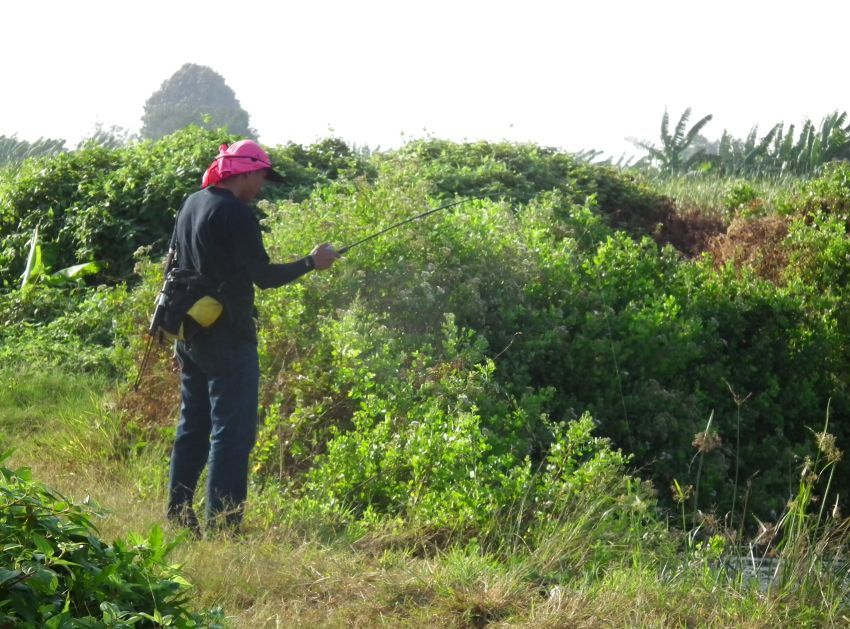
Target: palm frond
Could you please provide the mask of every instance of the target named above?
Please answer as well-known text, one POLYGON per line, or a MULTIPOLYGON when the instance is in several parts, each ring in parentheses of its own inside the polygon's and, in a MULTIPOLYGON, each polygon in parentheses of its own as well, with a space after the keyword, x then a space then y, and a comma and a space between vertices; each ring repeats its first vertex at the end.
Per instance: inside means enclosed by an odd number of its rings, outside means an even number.
POLYGON ((677 147, 682 147, 685 137, 685 131, 691 112, 691 108, 687 107, 681 116, 676 126, 673 138, 673 144, 677 147))
POLYGON ((661 128, 661 136, 662 142, 666 147, 670 144, 672 139, 669 133, 669 113, 666 108, 662 117, 661 128))
POLYGON ((713 119, 713 115, 709 114, 704 117, 696 123, 691 128, 688 132, 685 138, 684 147, 690 146, 691 144, 700 132, 705 126, 709 122, 713 119))

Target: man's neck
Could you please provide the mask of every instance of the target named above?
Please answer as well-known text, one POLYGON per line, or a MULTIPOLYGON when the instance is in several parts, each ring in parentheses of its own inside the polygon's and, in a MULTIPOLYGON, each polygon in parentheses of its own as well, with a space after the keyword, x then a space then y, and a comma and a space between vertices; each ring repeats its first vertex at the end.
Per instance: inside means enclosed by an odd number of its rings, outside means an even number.
POLYGON ((235 177, 231 177, 215 184, 214 187, 230 191, 237 198, 241 199, 240 193, 242 192, 242 188, 241 181, 235 177))

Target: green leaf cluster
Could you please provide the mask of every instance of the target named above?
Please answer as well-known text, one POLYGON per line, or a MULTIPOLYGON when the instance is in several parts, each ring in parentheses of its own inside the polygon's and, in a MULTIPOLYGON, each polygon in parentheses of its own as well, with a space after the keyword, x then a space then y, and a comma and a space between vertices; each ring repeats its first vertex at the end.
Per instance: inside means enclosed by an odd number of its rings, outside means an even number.
POLYGON ((113 279, 126 278, 132 269, 133 253, 139 246, 153 244, 160 249, 164 248, 177 210, 185 197, 194 189, 220 143, 231 138, 219 132, 209 132, 194 128, 156 143, 144 142, 112 149, 90 143, 80 150, 42 159, 29 160, 16 170, 5 172, 0 181, 0 277, 7 286, 24 270, 26 257, 36 229, 44 267, 58 269, 95 261, 103 268, 102 274, 113 279))
POLYGON ((575 204, 582 205, 588 197, 594 197, 599 211, 605 216, 609 225, 635 233, 650 234, 667 215, 669 207, 665 199, 632 175, 611 166, 592 164, 563 151, 531 144, 493 143, 488 142, 458 143, 441 140, 424 140, 411 143, 396 152, 387 154, 378 161, 385 177, 416 181, 437 198, 470 197, 481 196, 524 204, 540 193, 556 191, 575 204))
POLYGON ((0 135, 0 168, 9 168, 17 166, 29 158, 55 155, 65 151, 65 141, 61 139, 41 138, 32 142, 18 139, 15 135, 11 136, 0 135))
MULTIPOLYGON (((693 440, 713 411, 722 446, 703 457, 700 499, 703 508, 742 509, 743 489, 734 480, 753 479, 748 506, 763 515, 781 511, 789 474, 809 447, 804 426, 820 417, 830 397, 836 414, 846 412, 848 364, 842 357, 842 295, 829 302, 828 277, 816 275, 820 263, 807 263, 812 285, 788 275, 781 286, 734 267, 716 269, 710 260, 685 260, 675 250, 612 228, 593 200, 577 206, 571 193, 540 193, 528 202, 476 199, 356 248, 330 273, 312 275, 296 287, 261 294, 263 359, 268 381, 267 431, 258 450, 257 471, 298 487, 318 464, 333 466, 314 488, 350 477, 353 484, 329 501, 353 500, 364 509, 373 502, 393 512, 409 511, 412 453, 394 441, 400 431, 424 450, 431 446, 407 432, 420 415, 444 434, 466 417, 464 452, 482 465, 503 453, 494 443, 513 442, 514 463, 543 461, 554 438, 547 421, 563 424, 590 412, 605 434, 664 489, 674 478, 695 481, 693 440), (480 359, 464 359, 456 381, 470 387, 483 367, 490 390, 476 397, 462 388, 437 389, 422 398, 413 375, 452 361, 439 335, 448 315, 463 335, 471 332, 480 359), (361 371, 349 372, 345 347, 366 361, 361 371), (475 400, 475 412, 456 406, 461 394, 475 400), (753 393, 740 415, 730 388, 742 397, 753 393), (360 388, 367 382, 383 391, 374 398, 360 388), (377 457, 368 463, 352 454, 367 452, 377 457), (522 417, 523 430, 514 430, 511 417, 522 417), (405 452, 398 460, 380 453, 405 452)), ((394 164, 392 155, 382 156, 376 182, 338 183, 315 193, 305 205, 280 204, 269 212, 269 244, 280 259, 300 254, 328 236, 329 225, 341 243, 349 242, 446 199, 427 197, 437 181, 449 181, 454 167, 438 153, 430 167, 421 160, 409 171, 410 146, 394 164), (402 181, 404 172, 427 173, 429 180, 416 177, 402 181)), ((835 237, 831 259, 843 273, 843 231, 835 237)), ((815 255, 816 246, 788 241, 801 255, 815 255)), ((429 459, 435 484, 440 474, 435 455, 429 459)), ((449 475, 456 487, 464 487, 459 470, 449 475)), ((458 501, 458 522, 466 517, 458 501)))
MULTIPOLYGON (((217 153, 220 144, 234 141, 237 137, 223 132, 190 127, 155 142, 139 142, 113 148, 90 142, 78 150, 49 158, 28 160, 20 168, 0 173, 0 282, 8 287, 19 284, 35 246, 44 269, 58 270, 97 262, 99 278, 113 282, 128 279, 132 273, 135 250, 146 245, 154 255, 164 253, 176 214, 185 198, 197 189, 203 173, 217 153)), ((272 150, 273 160, 288 182, 276 188, 268 187, 271 198, 292 198, 303 201, 316 184, 325 184, 341 176, 361 176, 367 171, 360 159, 340 140, 331 138, 307 147, 295 144, 272 150)))
POLYGON ((215 625, 216 614, 202 615, 193 613, 188 606, 189 585, 176 566, 170 565, 166 558, 176 543, 166 541, 160 527, 154 527, 147 536, 133 535, 110 545, 100 539, 93 522, 96 513, 91 508, 77 505, 33 479, 29 470, 0 467, 0 625, 27 627, 125 627, 137 625, 187 627, 215 625))

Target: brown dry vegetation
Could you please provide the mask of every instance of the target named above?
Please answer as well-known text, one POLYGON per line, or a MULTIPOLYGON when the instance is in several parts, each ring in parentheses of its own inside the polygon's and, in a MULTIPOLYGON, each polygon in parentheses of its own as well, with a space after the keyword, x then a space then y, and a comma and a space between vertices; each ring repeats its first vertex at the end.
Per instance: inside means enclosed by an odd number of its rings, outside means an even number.
POLYGON ((684 254, 690 257, 695 257, 708 249, 712 240, 725 232, 725 226, 722 220, 715 215, 698 211, 678 212, 671 207, 666 213, 664 220, 658 226, 653 235, 659 245, 669 244, 684 254))
MULTIPOLYGON (((155 344, 149 364, 142 377, 138 390, 129 387, 118 399, 118 408, 128 419, 135 422, 144 429, 153 429, 176 424, 180 400, 179 375, 172 362, 170 347, 155 344)), ((137 365, 141 360, 141 356, 138 356, 137 365)))
POLYGON ((785 219, 776 215, 757 218, 737 218, 733 220, 725 234, 719 234, 710 239, 707 250, 711 253, 718 268, 727 264, 752 269, 758 277, 779 283, 787 263, 787 254, 783 246, 783 242, 788 233, 788 225, 785 219))

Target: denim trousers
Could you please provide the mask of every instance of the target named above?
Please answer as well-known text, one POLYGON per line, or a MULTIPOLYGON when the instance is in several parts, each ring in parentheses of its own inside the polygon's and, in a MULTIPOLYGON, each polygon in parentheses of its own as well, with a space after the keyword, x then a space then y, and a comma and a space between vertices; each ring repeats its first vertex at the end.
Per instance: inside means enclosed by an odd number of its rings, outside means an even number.
POLYGON ((189 342, 176 342, 176 355, 181 367, 181 407, 170 467, 168 516, 179 519, 187 517, 197 523, 192 507, 195 491, 204 467, 208 465, 206 500, 206 518, 208 526, 239 526, 247 494, 249 455, 257 437, 259 370, 257 347, 255 342, 239 339, 226 327, 216 326, 208 333, 198 334, 189 342))

